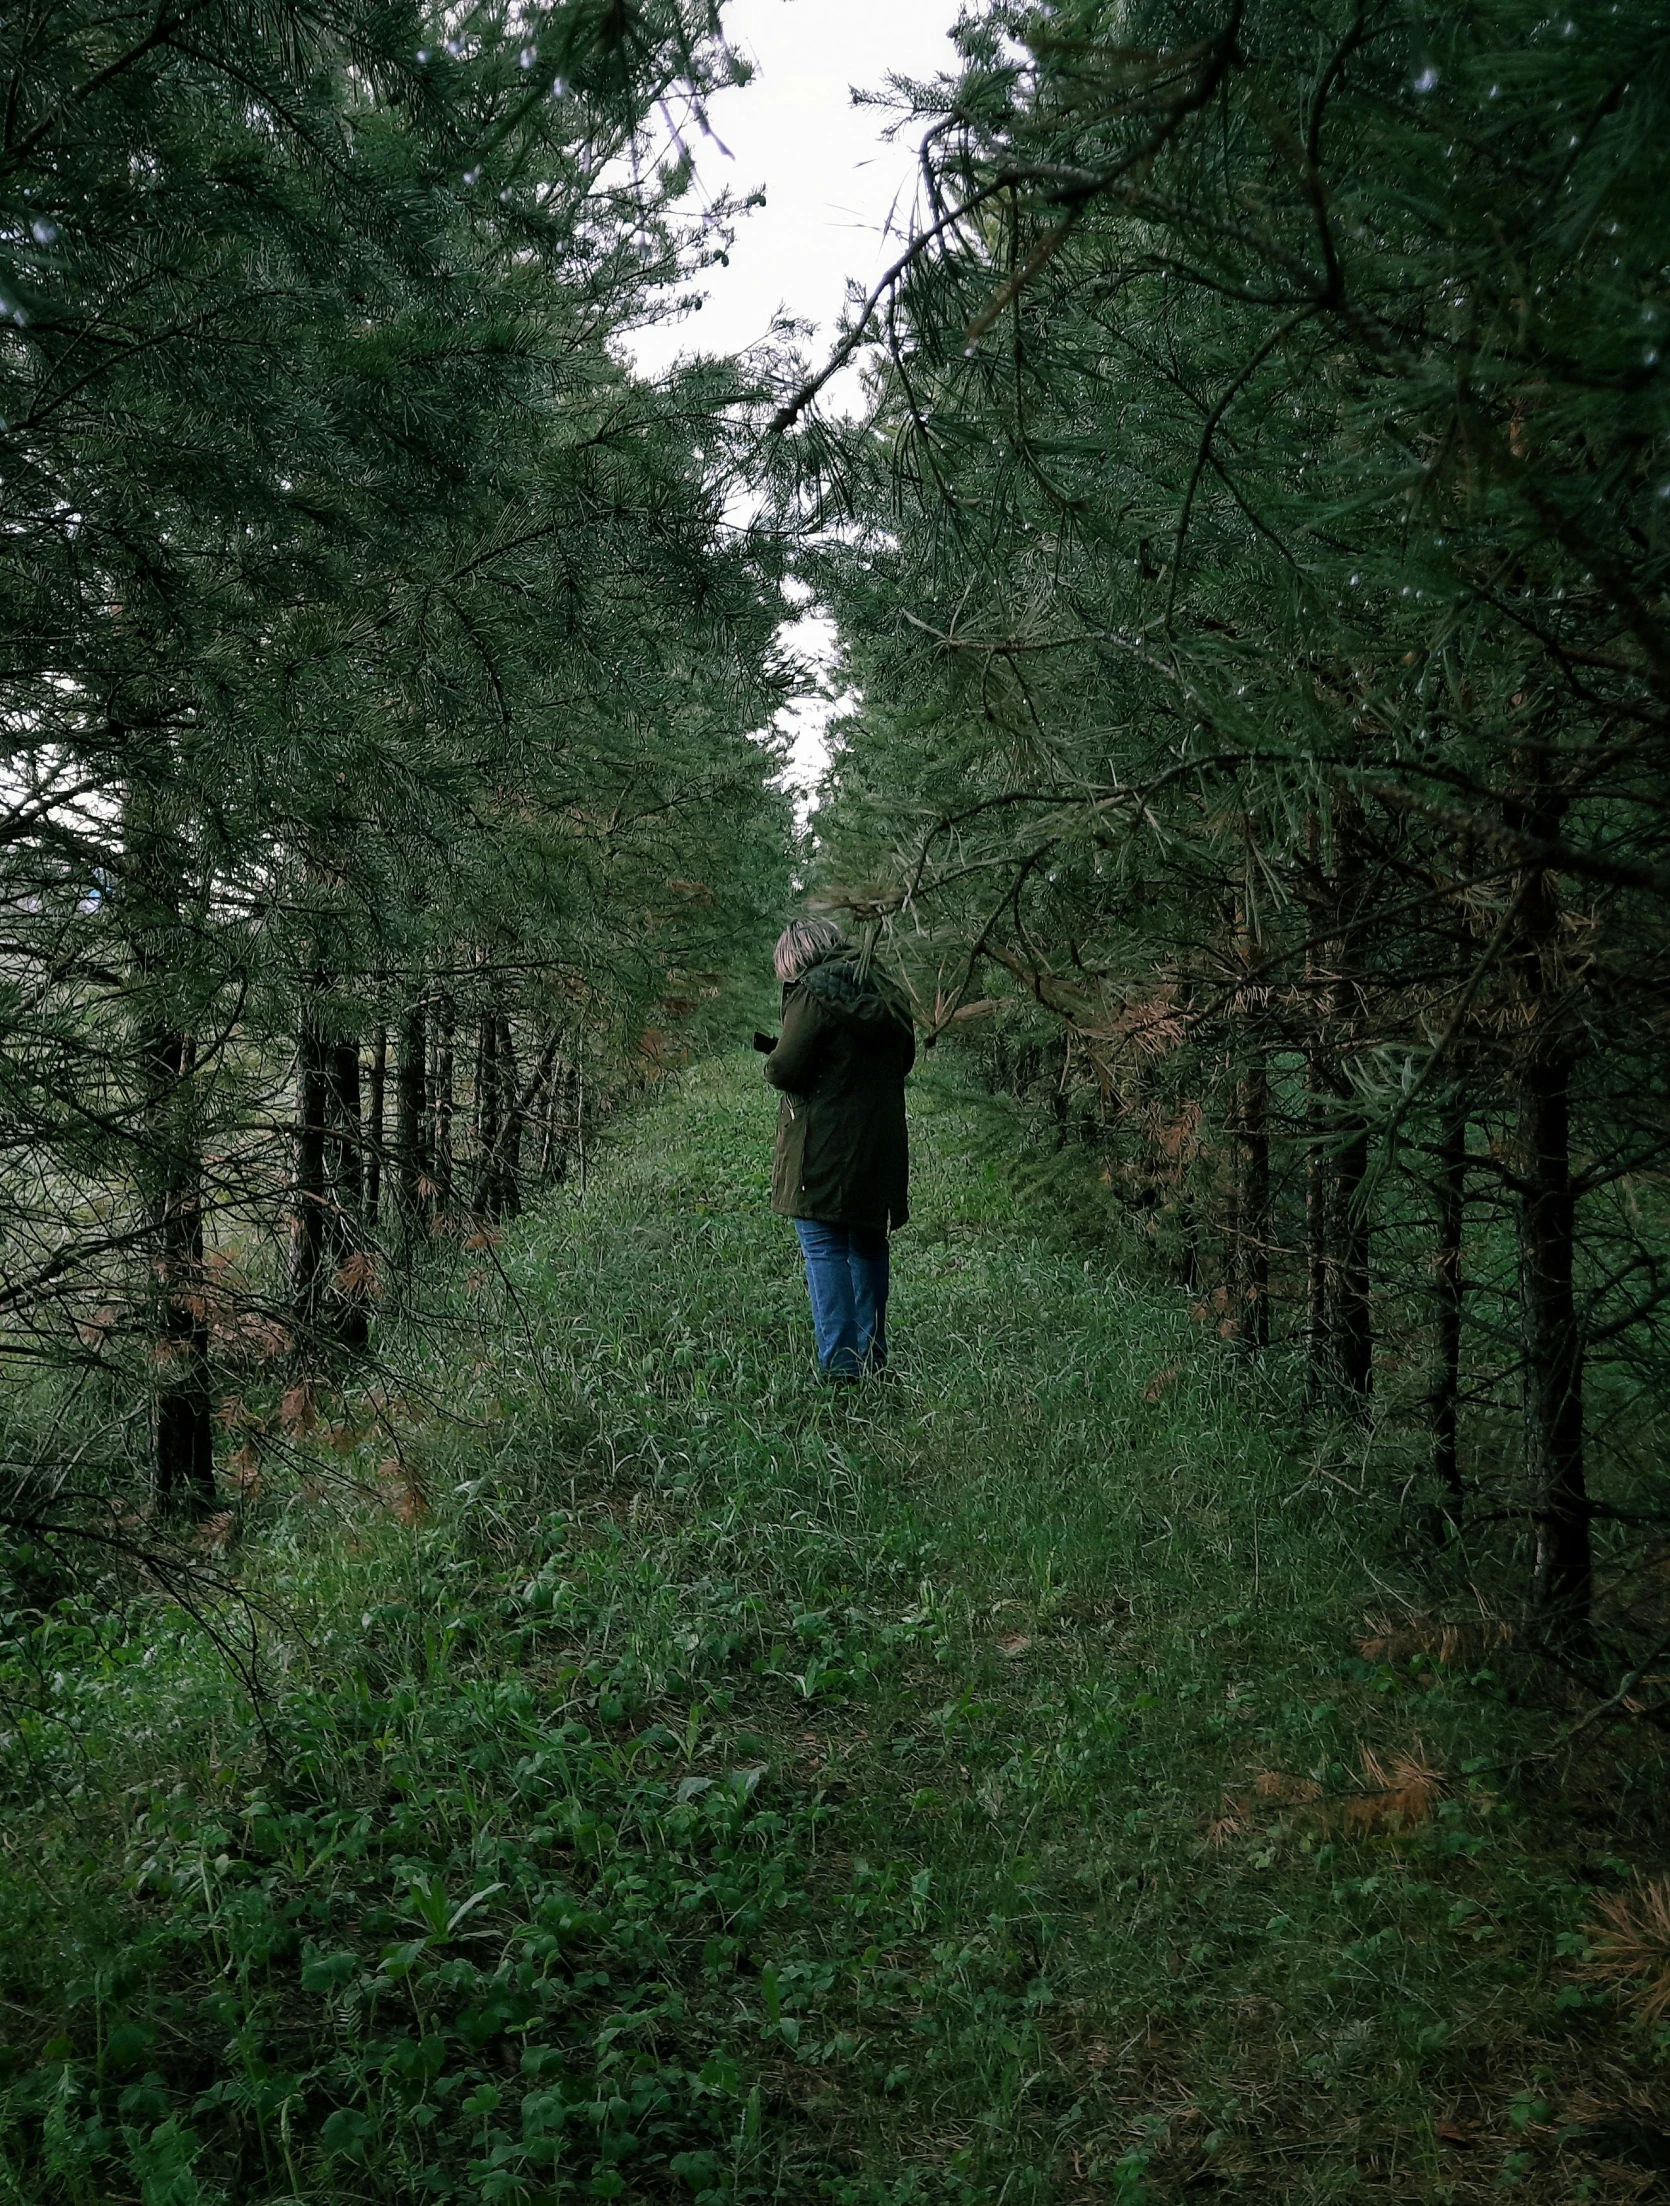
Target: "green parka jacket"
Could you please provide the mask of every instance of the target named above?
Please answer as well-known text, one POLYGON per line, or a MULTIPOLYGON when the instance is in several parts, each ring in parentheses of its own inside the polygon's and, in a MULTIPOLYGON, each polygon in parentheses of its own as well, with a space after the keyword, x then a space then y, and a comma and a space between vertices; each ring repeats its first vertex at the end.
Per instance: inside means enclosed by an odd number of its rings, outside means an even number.
POLYGON ((903 1083, 915 1060, 915 1041, 909 1010, 903 996, 877 972, 861 973, 857 953, 845 945, 811 963, 785 992, 781 1035, 765 1061, 765 1079, 783 1092, 778 1122, 771 1208, 782 1215, 832 1224, 886 1229, 907 1223, 908 1152, 903 1083))

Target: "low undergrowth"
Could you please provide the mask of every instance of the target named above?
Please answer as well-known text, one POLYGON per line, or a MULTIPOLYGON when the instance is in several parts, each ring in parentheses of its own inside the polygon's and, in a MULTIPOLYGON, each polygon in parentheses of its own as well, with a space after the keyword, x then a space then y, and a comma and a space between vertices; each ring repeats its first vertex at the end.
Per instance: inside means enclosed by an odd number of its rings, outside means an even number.
POLYGON ((1569 1707, 1466 1595, 1464 1560, 1415 1543, 1370 1447, 1305 1426, 1276 1373, 1249 1373, 1179 1299, 1046 1232, 947 1076, 916 1085, 919 1219, 897 1245, 897 1384, 833 1396, 812 1384, 792 1236, 765 1209, 770 1110, 751 1064, 706 1066, 619 1136, 583 1202, 559 1200, 458 1278, 474 1337, 414 1388, 396 1468, 319 1435, 309 1496, 252 1505, 231 1562, 270 1610, 254 1704, 193 1623, 159 1601, 70 1600, 11 1620, 1 1979, 0 2197, 163 2206, 434 2200, 1160 2201, 1204 2191, 1280 2200, 1646 2197, 1670 2165, 1670 1922, 1663 1767, 1633 1731, 1569 1707))

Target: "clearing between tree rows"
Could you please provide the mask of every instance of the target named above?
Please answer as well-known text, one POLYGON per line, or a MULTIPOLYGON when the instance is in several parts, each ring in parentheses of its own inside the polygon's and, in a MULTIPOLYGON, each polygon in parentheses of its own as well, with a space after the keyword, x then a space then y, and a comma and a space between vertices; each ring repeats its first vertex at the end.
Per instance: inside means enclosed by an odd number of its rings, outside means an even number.
POLYGON ((251 1527, 231 1561, 264 1615, 259 1708, 187 1618, 62 1614, 32 1641, 27 1780, 5 1823, 0 2197, 189 2206, 421 2200, 1143 2201, 1206 2193, 1271 2200, 1646 2197, 1670 2161, 1662 2093, 1670 2033, 1651 2005, 1651 1931, 1623 1854, 1664 1826, 1661 1777, 1602 1724, 1550 1718, 1546 1691, 1409 1537, 1346 1443, 1303 1424, 1279 1368, 1260 1374, 1174 1292, 1120 1271, 1029 1197, 1002 1108, 936 1065, 912 1086, 917 1218, 896 1248, 896 1384, 834 1395, 814 1384, 794 1238, 765 1207, 772 1103, 749 1056, 700 1065, 617 1129, 588 1179, 462 1260, 449 1345, 396 1413, 409 1437, 399 1476, 348 1409, 300 1442, 318 1458, 312 1496, 251 1527))

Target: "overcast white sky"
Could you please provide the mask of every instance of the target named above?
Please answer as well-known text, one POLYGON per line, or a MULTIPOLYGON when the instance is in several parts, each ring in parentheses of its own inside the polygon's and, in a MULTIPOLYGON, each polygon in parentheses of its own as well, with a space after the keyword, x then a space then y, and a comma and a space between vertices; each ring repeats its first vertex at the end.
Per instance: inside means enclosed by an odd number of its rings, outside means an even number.
POLYGON ((880 90, 890 72, 925 78, 953 66, 956 58, 947 36, 960 11, 956 0, 727 0, 722 19, 727 41, 756 67, 749 85, 719 94, 710 104, 711 138, 691 137, 700 193, 765 191, 765 205, 743 218, 729 267, 712 271, 705 309, 685 324, 645 332, 632 343, 639 365, 650 372, 685 349, 733 353, 764 336, 779 307, 831 334, 850 278, 871 282, 887 259, 887 225, 896 203, 906 216, 914 186, 915 141, 906 133, 886 144, 887 111, 853 106, 851 88, 880 90))
MULTIPOLYGON (((742 218, 728 267, 711 270, 704 309, 681 324, 641 331, 629 348, 639 371, 652 374, 683 352, 725 353, 744 350, 764 336, 779 309, 813 326, 812 357, 833 337, 850 277, 868 286, 898 249, 888 223, 907 218, 914 191, 916 145, 910 133, 884 143, 887 110, 852 105, 851 88, 880 89, 891 72, 927 78, 956 64, 947 36, 961 10, 957 0, 727 0, 722 19, 728 41, 756 66, 751 83, 715 97, 709 115, 713 138, 693 140, 699 188, 712 198, 727 189, 738 199, 763 186, 766 204, 742 218)), ((809 699, 785 717, 795 745, 790 780, 803 790, 815 781, 824 761, 828 702, 809 699)), ((784 640, 798 652, 827 663, 830 641, 826 625, 813 616, 797 623, 784 640)), ((826 403, 841 404, 838 384, 826 394, 826 403)))

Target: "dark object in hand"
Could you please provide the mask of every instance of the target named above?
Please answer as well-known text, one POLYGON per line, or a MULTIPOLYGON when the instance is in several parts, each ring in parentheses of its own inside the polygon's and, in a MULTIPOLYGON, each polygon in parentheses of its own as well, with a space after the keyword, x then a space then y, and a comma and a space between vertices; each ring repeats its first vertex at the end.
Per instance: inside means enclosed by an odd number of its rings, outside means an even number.
POLYGON ((772 1053, 777 1045, 777 1038, 756 1029, 751 1040, 754 1050, 766 1054, 772 1053))

